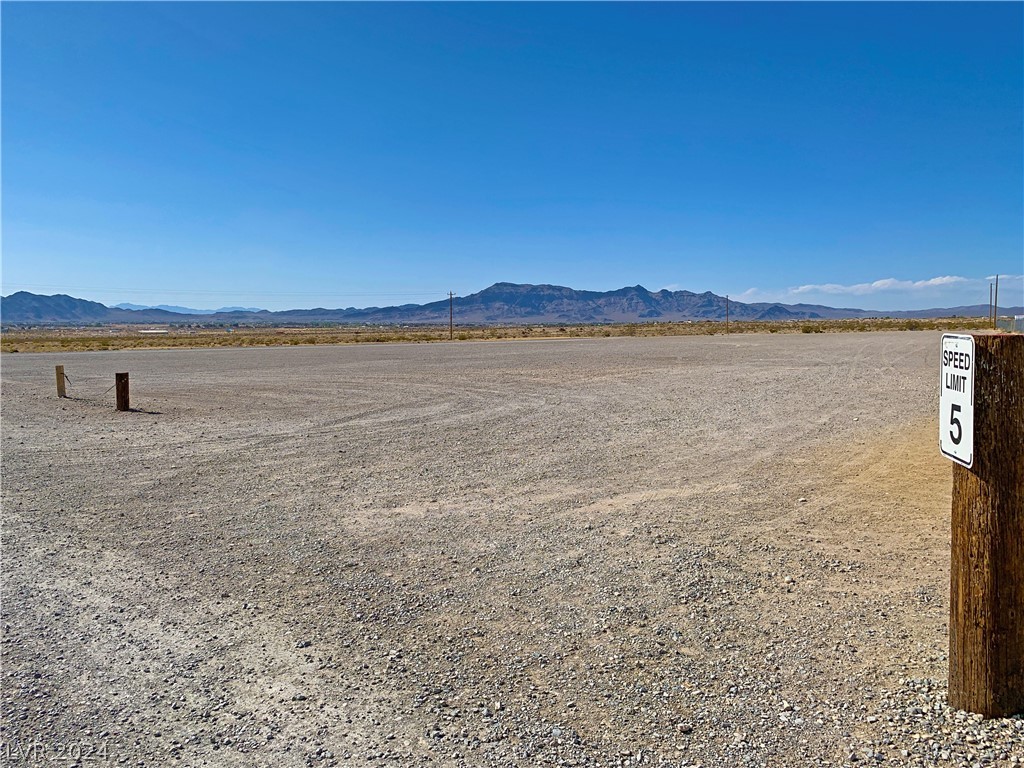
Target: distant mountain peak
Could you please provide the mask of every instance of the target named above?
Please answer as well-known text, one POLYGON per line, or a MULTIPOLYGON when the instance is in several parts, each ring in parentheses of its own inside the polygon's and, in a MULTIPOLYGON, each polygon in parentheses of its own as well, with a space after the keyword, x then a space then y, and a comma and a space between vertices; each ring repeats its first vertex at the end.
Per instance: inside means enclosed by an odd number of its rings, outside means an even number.
POLYGON ((124 302, 112 306, 112 308, 122 309, 135 311, 152 310, 154 309, 181 314, 200 315, 207 315, 228 312, 258 312, 265 311, 260 308, 252 307, 222 307, 214 310, 190 308, 182 306, 161 304, 159 305, 141 305, 124 302))

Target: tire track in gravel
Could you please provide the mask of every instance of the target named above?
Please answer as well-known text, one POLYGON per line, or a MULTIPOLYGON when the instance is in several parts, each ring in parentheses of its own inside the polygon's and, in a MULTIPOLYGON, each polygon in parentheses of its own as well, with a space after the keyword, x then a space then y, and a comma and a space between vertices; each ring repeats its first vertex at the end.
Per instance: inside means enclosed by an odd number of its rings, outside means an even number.
POLYGON ((95 371, 112 359, 155 380, 139 401, 161 414, 114 415, 92 405, 56 404, 33 390, 32 360, 4 368, 4 504, 5 598, 4 659, 10 674, 3 698, 5 734, 73 734, 99 727, 134 764, 249 765, 417 764, 459 766, 650 763, 839 765, 859 743, 881 753, 917 749, 907 734, 866 719, 884 701, 911 703, 896 677, 943 673, 942 519, 934 518, 927 485, 908 485, 897 466, 932 479, 911 427, 928 414, 934 379, 927 357, 934 335, 879 334, 861 337, 671 339, 389 348, 87 357, 95 371), (229 386, 245 377, 248 398, 229 386))

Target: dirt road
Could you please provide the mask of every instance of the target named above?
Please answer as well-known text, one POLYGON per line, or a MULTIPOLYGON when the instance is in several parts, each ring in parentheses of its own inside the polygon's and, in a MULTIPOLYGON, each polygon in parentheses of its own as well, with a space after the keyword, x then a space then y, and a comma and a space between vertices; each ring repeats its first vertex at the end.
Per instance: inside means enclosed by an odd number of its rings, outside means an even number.
POLYGON ((936 449, 938 333, 908 332, 599 339, 2 356, 3 582, 2 749, 12 766, 46 755, 144 766, 452 765, 457 766, 612 765, 967 765, 969 754, 992 765, 1024 764, 1024 720, 977 721, 945 707, 950 467, 936 449), (109 387, 116 371, 130 371, 133 412, 116 413, 109 387), (54 364, 65 364, 72 400, 54 398, 54 364))

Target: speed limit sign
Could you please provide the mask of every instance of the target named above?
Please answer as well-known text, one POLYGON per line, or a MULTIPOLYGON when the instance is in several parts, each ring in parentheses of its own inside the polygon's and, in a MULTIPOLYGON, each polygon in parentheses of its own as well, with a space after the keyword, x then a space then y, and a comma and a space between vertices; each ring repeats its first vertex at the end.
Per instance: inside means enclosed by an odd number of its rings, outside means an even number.
POLYGON ((941 338, 939 435, 940 451, 949 458, 967 467, 972 467, 973 461, 974 433, 974 392, 975 346, 973 336, 946 334, 941 338))

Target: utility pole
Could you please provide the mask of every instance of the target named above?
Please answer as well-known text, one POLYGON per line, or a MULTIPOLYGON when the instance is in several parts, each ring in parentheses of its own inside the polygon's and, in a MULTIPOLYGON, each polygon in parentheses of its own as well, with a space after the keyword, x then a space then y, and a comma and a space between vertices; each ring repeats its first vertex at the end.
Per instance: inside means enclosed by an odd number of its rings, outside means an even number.
POLYGON ((449 339, 453 341, 453 293, 449 291, 450 316, 449 329, 449 339))
POLYGON ((990 322, 994 322, 993 315, 993 285, 990 281, 989 311, 988 318, 990 322))
POLYGON ((995 283, 993 307, 993 328, 998 328, 998 299, 999 277, 998 273, 995 277, 995 283))
POLYGON ((726 330, 727 336, 729 333, 729 297, 730 296, 726 295, 726 330))

